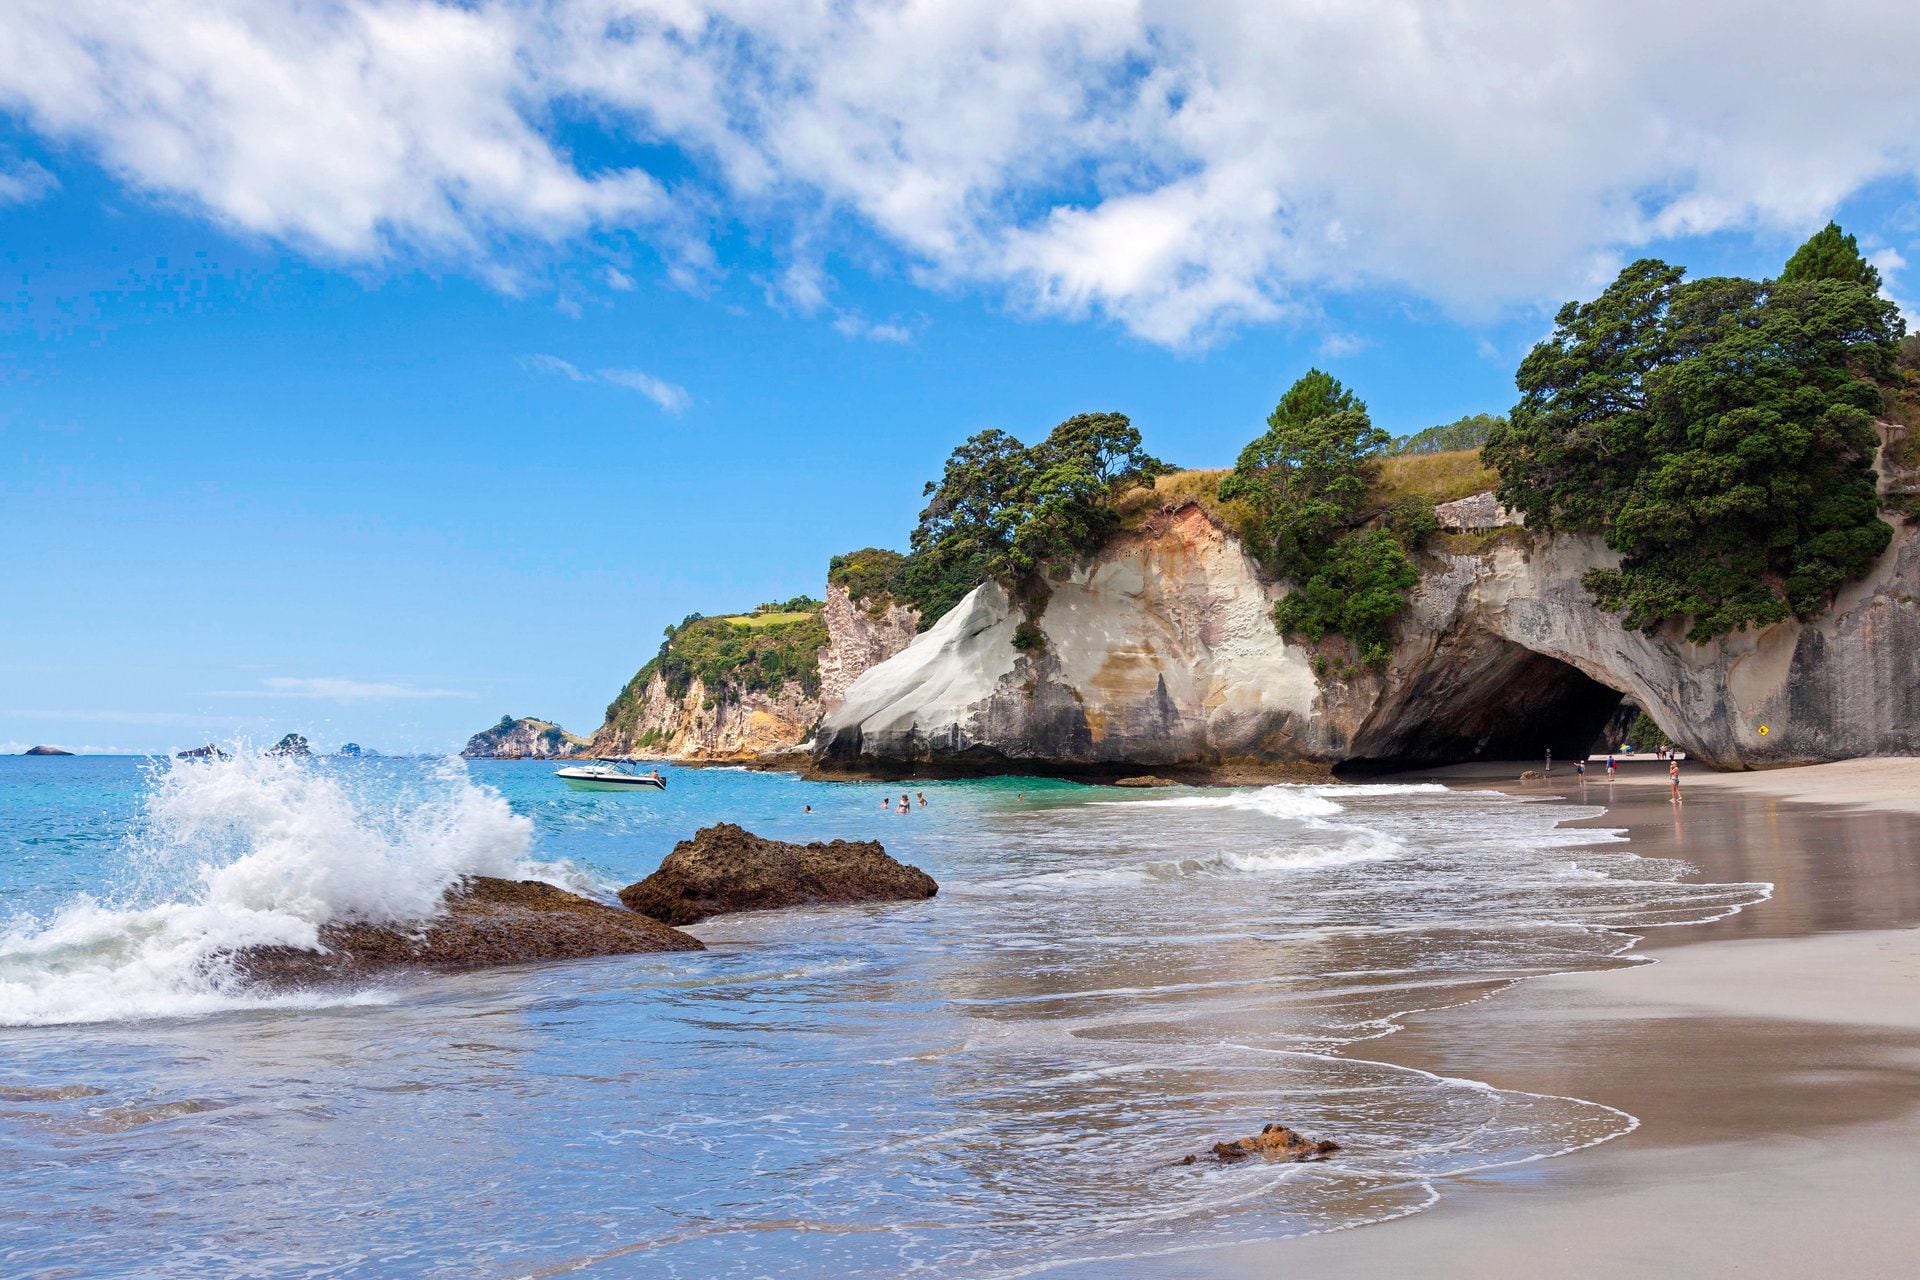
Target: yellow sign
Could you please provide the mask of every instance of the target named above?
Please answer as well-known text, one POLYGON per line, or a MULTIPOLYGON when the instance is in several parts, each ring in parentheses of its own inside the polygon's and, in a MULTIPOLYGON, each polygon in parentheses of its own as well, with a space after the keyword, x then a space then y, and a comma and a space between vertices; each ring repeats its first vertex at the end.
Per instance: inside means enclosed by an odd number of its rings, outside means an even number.
POLYGON ((1767 736, 1769 733, 1769 727, 1762 723, 1758 728, 1758 732, 1760 736, 1767 736))

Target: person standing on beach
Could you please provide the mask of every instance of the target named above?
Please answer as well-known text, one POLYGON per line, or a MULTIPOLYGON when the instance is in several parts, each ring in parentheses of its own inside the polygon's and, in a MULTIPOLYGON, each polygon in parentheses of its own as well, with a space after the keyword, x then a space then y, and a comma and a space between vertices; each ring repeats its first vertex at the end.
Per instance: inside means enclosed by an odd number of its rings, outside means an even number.
POLYGON ((1550 774, 1552 766, 1552 753, 1550 745, 1545 751, 1545 772, 1550 774))
POLYGON ((1580 781, 1584 782, 1586 772, 1585 763, 1585 759, 1576 759, 1576 774, 1580 781))
POLYGON ((1678 759, 1670 759, 1669 768, 1669 774, 1671 789, 1671 800, 1675 803, 1681 802, 1680 774, 1678 759))
POLYGON ((1610 781, 1614 777, 1616 770, 1616 765, 1614 755, 1610 752, 1607 757, 1606 762, 1607 775, 1610 781))

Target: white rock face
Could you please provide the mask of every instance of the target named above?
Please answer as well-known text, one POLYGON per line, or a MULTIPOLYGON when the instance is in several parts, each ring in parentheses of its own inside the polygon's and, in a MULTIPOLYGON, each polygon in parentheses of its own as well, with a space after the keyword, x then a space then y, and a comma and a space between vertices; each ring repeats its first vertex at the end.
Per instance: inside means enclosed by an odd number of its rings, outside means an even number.
POLYGON ((1215 763, 1299 756, 1310 734, 1316 689, 1308 652, 1283 640, 1270 622, 1275 597, 1237 542, 1217 529, 1198 508, 1188 507, 1151 532, 1120 537, 1081 569, 1055 582, 1039 625, 1047 646, 1037 655, 1021 654, 1011 642, 1024 615, 996 583, 978 588, 902 653, 864 673, 816 734, 816 753, 826 761, 962 762, 971 757, 1058 763, 1138 762, 1215 763))
POLYGON ((1628 630, 1592 603, 1581 576, 1618 558, 1594 538, 1499 533, 1481 553, 1429 556, 1385 671, 1354 671, 1334 662, 1316 677, 1311 650, 1280 638, 1270 618, 1281 588, 1267 584, 1237 542, 1191 506, 1146 533, 1125 535, 1055 583, 1040 620, 1045 651, 1023 655, 1011 643, 1023 613, 988 583, 901 653, 862 674, 815 734, 815 759, 826 768, 1049 766, 1111 772, 1116 765, 1212 767, 1297 761, 1328 763, 1536 757, 1548 746, 1564 758, 1585 749, 1624 692, 1694 757, 1725 767, 1766 766, 1878 754, 1920 753, 1920 530, 1903 526, 1869 576, 1844 590, 1828 614, 1692 646, 1676 623, 1651 636, 1628 630))

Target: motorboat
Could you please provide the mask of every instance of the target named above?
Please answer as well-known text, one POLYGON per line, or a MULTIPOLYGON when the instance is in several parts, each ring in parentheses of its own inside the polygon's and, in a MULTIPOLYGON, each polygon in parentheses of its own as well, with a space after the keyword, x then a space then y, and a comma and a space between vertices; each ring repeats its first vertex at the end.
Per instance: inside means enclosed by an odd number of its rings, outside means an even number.
POLYGON ((571 766, 557 770, 555 776, 563 780, 570 789, 588 791, 628 791, 642 789, 664 790, 667 782, 656 769, 644 774, 638 771, 638 761, 628 757, 600 757, 592 763, 571 766))

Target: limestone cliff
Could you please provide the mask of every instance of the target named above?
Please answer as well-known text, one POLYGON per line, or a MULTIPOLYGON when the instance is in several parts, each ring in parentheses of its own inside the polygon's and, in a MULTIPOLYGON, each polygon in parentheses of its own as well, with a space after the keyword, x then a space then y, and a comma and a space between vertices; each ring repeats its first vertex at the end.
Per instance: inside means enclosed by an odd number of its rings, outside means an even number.
POLYGON ((503 716, 497 724, 471 737, 461 753, 464 758, 514 758, 561 759, 581 755, 588 745, 586 740, 567 732, 556 724, 535 718, 503 716))
POLYGON ((703 763, 746 762, 779 757, 802 747, 825 712, 837 709, 848 686, 864 671, 904 649, 913 637, 919 618, 913 610, 889 599, 855 601, 841 585, 829 584, 823 609, 825 643, 817 645, 814 670, 756 687, 721 665, 712 680, 694 673, 677 692, 662 663, 649 663, 608 710, 607 719, 592 741, 596 754, 643 754, 659 758, 703 763))
POLYGON ((1447 514, 1464 532, 1436 540, 1385 669, 1355 673, 1276 633, 1270 610, 1285 588, 1267 580, 1234 538, 1192 504, 1120 537, 1055 581, 1038 623, 1045 647, 1023 653, 1012 644, 1022 613, 996 584, 983 585, 902 652, 856 679, 815 735, 816 762, 824 771, 963 771, 1021 768, 1109 776, 1149 767, 1161 772, 1309 762, 1329 767, 1574 754, 1587 746, 1626 693, 1692 756, 1720 766, 1749 767, 1920 751, 1920 537, 1905 523, 1868 577, 1848 587, 1825 616, 1690 645, 1677 624, 1648 637, 1595 607, 1580 578, 1587 569, 1617 560, 1597 539, 1529 534, 1487 498, 1447 514))

